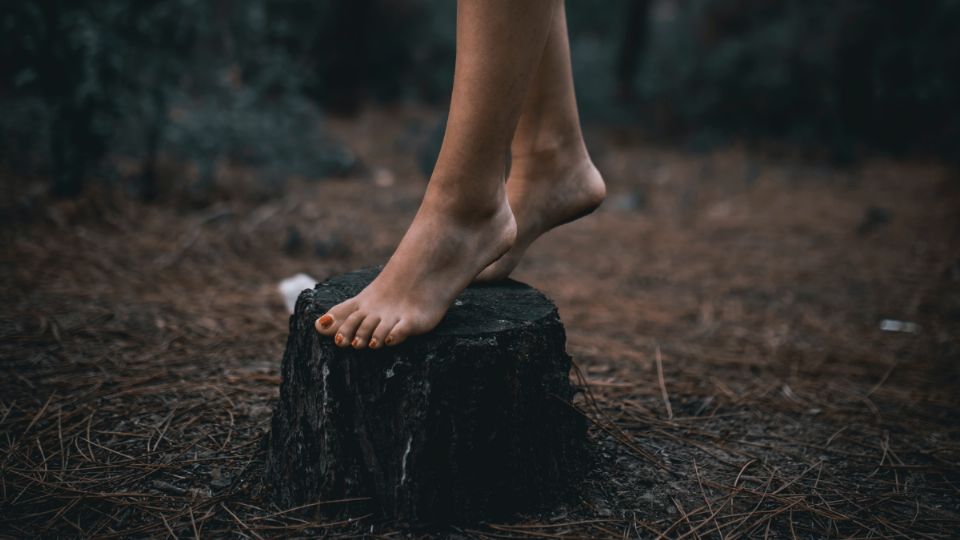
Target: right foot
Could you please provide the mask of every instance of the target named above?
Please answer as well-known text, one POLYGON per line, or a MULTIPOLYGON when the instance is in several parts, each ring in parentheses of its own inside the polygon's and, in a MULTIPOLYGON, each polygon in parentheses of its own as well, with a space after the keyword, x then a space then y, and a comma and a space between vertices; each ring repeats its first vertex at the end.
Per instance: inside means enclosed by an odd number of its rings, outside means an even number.
POLYGON ((589 214, 601 204, 605 197, 606 189, 602 177, 591 161, 585 149, 581 146, 573 152, 554 150, 513 158, 507 186, 510 206, 516 218, 518 230, 516 241, 511 249, 476 276, 478 281, 494 281, 504 279, 516 268, 528 247, 544 233, 554 228, 589 214))
POLYGON ((456 211, 450 203, 428 195, 398 247, 378 277, 356 296, 336 305, 316 321, 316 330, 321 334, 332 337, 338 346, 360 348, 399 344, 409 336, 428 332, 438 324, 454 299, 485 267, 509 250, 516 236, 516 224, 504 191, 500 187, 497 201, 485 208, 475 201, 460 205, 456 211))

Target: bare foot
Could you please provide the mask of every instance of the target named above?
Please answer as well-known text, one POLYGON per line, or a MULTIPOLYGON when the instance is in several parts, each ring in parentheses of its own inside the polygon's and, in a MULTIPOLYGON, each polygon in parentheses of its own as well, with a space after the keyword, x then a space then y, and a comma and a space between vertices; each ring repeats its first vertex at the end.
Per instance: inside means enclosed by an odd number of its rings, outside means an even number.
POLYGON ((428 332, 438 324, 454 299, 475 278, 478 273, 510 248, 516 236, 516 224, 505 194, 501 187, 498 201, 485 210, 473 202, 460 210, 450 210, 451 206, 439 198, 428 195, 395 252, 377 278, 355 297, 335 306, 316 321, 316 330, 321 334, 334 337, 335 343, 341 347, 370 348, 399 344, 409 336, 428 332))
POLYGON ((507 184, 509 203, 516 217, 518 229, 516 241, 511 249, 481 272, 477 277, 477 281, 494 281, 506 278, 517 266, 528 247, 540 236, 551 229, 589 214, 601 204, 605 197, 606 189, 602 178, 584 149, 571 152, 551 151, 513 159, 510 175, 507 184))

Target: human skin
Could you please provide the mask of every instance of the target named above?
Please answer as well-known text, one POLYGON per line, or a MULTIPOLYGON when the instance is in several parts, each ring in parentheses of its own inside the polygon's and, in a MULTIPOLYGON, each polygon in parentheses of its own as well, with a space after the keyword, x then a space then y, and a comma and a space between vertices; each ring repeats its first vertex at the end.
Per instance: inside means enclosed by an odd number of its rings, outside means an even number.
POLYGON ((603 183, 587 155, 577 116, 562 0, 459 0, 457 15, 457 53, 453 89, 446 131, 438 159, 418 212, 399 245, 377 278, 356 296, 332 308, 315 322, 318 333, 332 337, 339 347, 372 348, 399 344, 409 336, 428 332, 437 325, 456 296, 474 279, 500 279, 513 270, 527 246, 544 231, 592 210, 603 199, 603 183), (508 152, 512 153, 510 180, 504 185, 508 152))
POLYGON ((477 276, 478 281, 493 281, 505 278, 513 271, 532 242, 549 230, 590 213, 602 203, 606 192, 603 180, 588 154, 581 129, 575 95, 565 10, 561 2, 554 15, 543 55, 525 99, 511 146, 511 164, 507 185, 508 199, 518 225, 517 239, 511 249, 477 276))

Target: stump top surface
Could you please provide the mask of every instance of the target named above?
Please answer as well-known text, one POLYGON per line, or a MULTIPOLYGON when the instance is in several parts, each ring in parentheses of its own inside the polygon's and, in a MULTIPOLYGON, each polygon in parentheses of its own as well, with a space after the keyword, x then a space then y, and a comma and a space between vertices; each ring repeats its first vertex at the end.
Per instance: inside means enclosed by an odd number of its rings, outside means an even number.
MULTIPOLYGON (((457 297, 440 323, 431 333, 435 335, 460 336, 494 333, 528 325, 551 315, 556 309, 552 301, 543 294, 529 285, 509 279, 500 282, 488 284, 472 284, 457 297)), ((317 284, 313 291, 313 300, 322 312, 339 303, 356 295, 377 276, 381 268, 373 267, 339 275, 317 284)))

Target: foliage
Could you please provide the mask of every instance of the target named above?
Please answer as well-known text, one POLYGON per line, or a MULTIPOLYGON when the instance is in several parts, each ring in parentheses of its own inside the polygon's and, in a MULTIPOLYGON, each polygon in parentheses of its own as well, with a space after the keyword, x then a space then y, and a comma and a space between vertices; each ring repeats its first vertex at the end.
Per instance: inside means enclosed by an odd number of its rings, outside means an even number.
MULTIPOLYGON (((126 180, 105 158, 124 155, 142 163, 133 185, 148 198, 158 193, 157 160, 167 157, 192 161, 208 177, 221 159, 255 165, 280 176, 294 171, 317 177, 353 166, 351 156, 323 135, 320 109, 350 114, 366 101, 422 100, 442 103, 450 93, 455 45, 455 3, 447 0, 237 0, 229 3, 221 0, 39 0, 0 4, 0 164, 24 176, 49 176, 58 195, 75 195, 89 176, 126 180)), ((859 146, 890 152, 913 151, 960 156, 960 33, 960 0, 907 3, 890 0, 811 1, 719 0, 608 0, 601 9, 587 0, 569 0, 567 8, 578 93, 583 116, 592 121, 639 124, 659 135, 689 134, 702 141, 741 137, 783 140, 828 147, 839 156, 853 155, 859 146)))
POLYGON ((49 0, 31 3, 5 3, 0 10, 0 23, 3 27, 0 90, 3 153, 0 160, 18 172, 52 176, 55 194, 67 196, 77 194, 89 174, 117 175, 117 171, 99 166, 108 155, 121 154, 139 158, 143 165, 135 186, 146 197, 157 195, 156 162, 161 153, 192 160, 207 178, 220 158, 264 165, 281 173, 308 168, 320 175, 351 166, 351 156, 321 136, 318 110, 303 94, 313 79, 310 69, 304 69, 297 51, 282 42, 293 32, 265 0, 249 0, 233 3, 186 0, 155 0, 143 3, 112 0, 57 1, 49 0))
POLYGON ((99 0, 80 2, 48 0, 28 3, 5 3, 0 14, 3 28, 0 88, 4 110, 12 113, 4 127, 4 145, 17 144, 19 151, 3 157, 21 160, 20 165, 51 163, 48 173, 53 176, 55 191, 61 195, 76 194, 85 175, 109 150, 118 118, 135 117, 149 122, 148 134, 162 121, 166 94, 182 68, 184 56, 195 39, 197 28, 183 21, 199 20, 196 6, 188 0, 133 3, 99 0))
POLYGON ((893 1, 853 0, 840 3, 827 1, 693 0, 674 13, 664 13, 656 26, 643 78, 645 96, 666 111, 666 116, 679 130, 702 125, 721 132, 757 137, 775 136, 803 143, 816 142, 846 154, 856 144, 893 152, 916 150, 944 155, 956 154, 960 129, 960 41, 956 29, 960 19, 960 2, 950 0, 910 3, 893 1))

